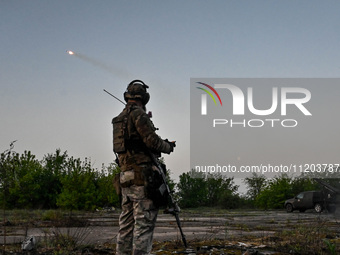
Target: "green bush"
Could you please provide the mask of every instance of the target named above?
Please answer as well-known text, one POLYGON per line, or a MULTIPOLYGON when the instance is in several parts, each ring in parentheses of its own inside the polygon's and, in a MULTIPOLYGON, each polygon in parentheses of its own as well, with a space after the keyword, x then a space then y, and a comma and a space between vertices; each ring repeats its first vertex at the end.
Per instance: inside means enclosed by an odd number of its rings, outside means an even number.
POLYGON ((203 173, 198 173, 193 170, 189 171, 191 172, 180 174, 180 180, 177 186, 177 195, 180 199, 180 205, 185 208, 193 208, 201 206, 219 206, 225 208, 236 208, 238 204, 239 198, 236 192, 237 192, 238 186, 234 184, 233 178, 228 178, 219 174, 210 174, 206 175, 203 173))
POLYGON ((29 151, 25 151, 22 155, 14 152, 0 153, 0 206, 4 206, 7 208, 15 208, 19 209, 23 208, 54 209, 59 208, 75 210, 92 210, 98 207, 111 206, 118 206, 119 200, 113 188, 113 175, 120 169, 113 163, 107 169, 104 165, 100 173, 91 166, 91 162, 86 159, 83 161, 68 156, 66 151, 62 154, 59 148, 54 154, 49 154, 40 161, 29 151))

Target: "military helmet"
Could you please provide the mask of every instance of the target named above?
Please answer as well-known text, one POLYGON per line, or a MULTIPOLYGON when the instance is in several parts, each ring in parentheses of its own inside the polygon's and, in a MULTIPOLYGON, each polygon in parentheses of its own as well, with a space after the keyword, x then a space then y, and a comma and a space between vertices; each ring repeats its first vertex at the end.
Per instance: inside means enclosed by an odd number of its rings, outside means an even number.
POLYGON ((139 80, 133 80, 133 81, 129 83, 125 92, 124 93, 124 99, 127 103, 129 99, 140 100, 141 100, 142 104, 145 105, 147 104, 150 98, 150 96, 148 92, 147 93, 147 88, 149 88, 143 81, 139 80))

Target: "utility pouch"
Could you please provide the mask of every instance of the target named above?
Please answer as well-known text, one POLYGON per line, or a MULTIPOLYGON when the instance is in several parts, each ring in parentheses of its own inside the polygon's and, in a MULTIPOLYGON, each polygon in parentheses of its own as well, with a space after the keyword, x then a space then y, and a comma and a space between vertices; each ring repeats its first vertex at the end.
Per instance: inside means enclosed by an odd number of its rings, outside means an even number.
POLYGON ((118 153, 125 153, 126 151, 126 146, 125 141, 126 143, 126 137, 128 136, 127 131, 127 115, 120 115, 112 119, 113 129, 113 148, 114 152, 118 153))
POLYGON ((168 198, 169 194, 168 194, 166 185, 163 181, 162 177, 157 168, 158 167, 152 166, 151 168, 147 168, 143 170, 144 177, 146 181, 145 192, 146 190, 146 195, 149 199, 153 200, 154 204, 158 207, 166 206, 168 203, 168 198))
POLYGON ((133 185, 134 183, 135 178, 135 174, 134 170, 129 170, 120 173, 120 186, 123 188, 129 187, 133 185))

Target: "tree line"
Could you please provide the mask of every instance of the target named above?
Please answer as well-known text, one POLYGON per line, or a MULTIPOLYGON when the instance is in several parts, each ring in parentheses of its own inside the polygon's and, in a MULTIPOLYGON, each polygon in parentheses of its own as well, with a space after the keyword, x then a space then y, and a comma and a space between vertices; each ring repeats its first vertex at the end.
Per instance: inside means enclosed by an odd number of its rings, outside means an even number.
POLYGON ((113 176, 119 169, 115 164, 111 164, 107 167, 103 166, 101 170, 94 169, 91 165, 91 161, 87 159, 83 161, 78 158, 69 157, 66 150, 64 153, 59 148, 55 153, 44 156, 43 160, 39 161, 30 151, 25 151, 22 155, 14 152, 1 153, 0 162, 0 185, 1 197, 0 206, 8 208, 31 208, 50 209, 61 208, 75 210, 92 210, 98 207, 113 205, 117 205, 119 200, 112 185, 113 176))
MULTIPOLYGON (((29 150, 21 154, 9 151, 0 154, 0 207, 11 208, 65 209, 74 210, 91 210, 108 206, 119 207, 119 198, 114 190, 113 181, 114 175, 120 171, 118 166, 114 163, 104 166, 100 170, 93 168, 90 160, 71 157, 65 152, 58 149, 53 153, 45 155, 42 160, 38 160, 29 150)), ((169 186, 175 190, 174 195, 182 208, 191 208, 203 206, 231 209, 244 207, 270 209, 283 208, 284 201, 303 191, 321 189, 316 182, 307 178, 293 178, 283 174, 272 179, 268 179, 263 175, 254 174, 243 181, 247 189, 246 194, 240 195, 238 191, 239 186, 235 184, 234 178, 219 174, 210 174, 198 173, 193 170, 180 174, 178 184, 170 178, 170 171, 168 171, 169 186)))
POLYGON ((284 201, 293 197, 302 191, 316 190, 320 189, 319 185, 310 178, 290 177, 286 174, 282 174, 271 179, 267 179, 266 176, 254 173, 249 177, 242 180, 247 189, 245 194, 241 195, 238 192, 239 186, 234 183, 234 178, 219 174, 212 174, 198 173, 192 170, 190 172, 182 174, 177 185, 180 204, 184 207, 215 206, 228 209, 243 208, 276 209, 283 209, 284 201))

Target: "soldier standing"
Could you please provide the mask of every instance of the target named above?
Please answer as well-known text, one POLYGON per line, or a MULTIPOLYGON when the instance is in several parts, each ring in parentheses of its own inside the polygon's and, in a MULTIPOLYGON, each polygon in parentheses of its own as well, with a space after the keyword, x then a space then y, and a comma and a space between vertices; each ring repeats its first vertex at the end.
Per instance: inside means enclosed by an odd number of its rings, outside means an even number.
POLYGON ((123 111, 116 117, 112 119, 113 129, 113 134, 114 152, 118 154, 119 164, 121 171, 119 178, 121 190, 122 205, 122 211, 119 220, 119 230, 117 238, 117 255, 139 255, 150 254, 152 247, 153 233, 158 212, 157 201, 151 197, 161 180, 159 170, 154 164, 150 156, 150 152, 160 157, 161 153, 171 154, 176 144, 162 139, 155 133, 156 129, 150 119, 145 107, 149 100, 150 96, 147 90, 148 86, 143 82, 139 80, 134 80, 128 86, 124 94, 124 99, 127 103, 123 111))

